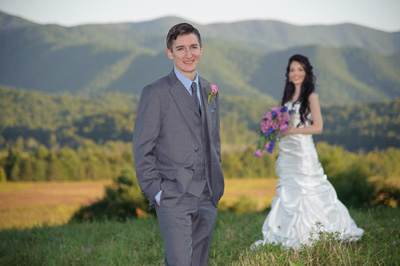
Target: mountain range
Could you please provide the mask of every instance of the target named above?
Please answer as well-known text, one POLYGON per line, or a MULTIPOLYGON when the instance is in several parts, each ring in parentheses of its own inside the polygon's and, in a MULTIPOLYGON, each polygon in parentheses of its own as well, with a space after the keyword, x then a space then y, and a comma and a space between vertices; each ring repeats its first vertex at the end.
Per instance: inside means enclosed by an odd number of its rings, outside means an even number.
MULTIPOLYGON (((263 21, 259 20, 231 23, 222 23, 203 25, 191 23, 201 31, 203 42, 203 52, 198 73, 219 86, 221 95, 237 96, 273 102, 279 101, 283 90, 287 61, 291 55, 299 53, 309 57, 317 79, 317 88, 322 104, 345 104, 390 99, 400 97, 400 32, 385 32, 353 24, 345 24, 326 26, 298 26, 276 21, 263 21)), ((86 25, 71 27, 65 27, 58 25, 42 25, 0 12, 0 84, 18 89, 30 90, 54 94, 68 94, 86 96, 93 96, 111 92, 115 92, 138 95, 145 85, 169 73, 173 66, 165 53, 165 35, 171 26, 184 20, 176 17, 168 17, 140 23, 129 23, 86 25)))

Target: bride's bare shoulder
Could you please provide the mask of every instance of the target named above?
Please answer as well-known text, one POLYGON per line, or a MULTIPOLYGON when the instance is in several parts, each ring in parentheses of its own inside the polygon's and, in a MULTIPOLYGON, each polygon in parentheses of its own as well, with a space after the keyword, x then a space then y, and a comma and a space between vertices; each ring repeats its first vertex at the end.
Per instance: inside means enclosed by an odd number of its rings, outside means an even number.
POLYGON ((313 101, 318 100, 319 96, 318 97, 318 93, 314 92, 310 94, 308 98, 309 101, 313 101))

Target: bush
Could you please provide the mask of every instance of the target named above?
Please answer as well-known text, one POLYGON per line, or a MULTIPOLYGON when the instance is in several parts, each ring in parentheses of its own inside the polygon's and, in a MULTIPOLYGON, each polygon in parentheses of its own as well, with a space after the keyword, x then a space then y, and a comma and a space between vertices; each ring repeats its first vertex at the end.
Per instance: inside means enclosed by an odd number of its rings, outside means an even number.
POLYGON ((253 213, 257 212, 257 201, 247 196, 241 196, 236 200, 232 206, 218 206, 219 210, 227 211, 235 213, 240 215, 242 214, 253 213))
POLYGON ((374 194, 374 204, 380 206, 389 206, 395 208, 399 207, 400 201, 400 191, 397 187, 382 183, 378 185, 377 186, 377 187, 374 194))
POLYGON ((344 171, 339 173, 336 175, 331 177, 330 180, 332 184, 335 188, 339 200, 343 202, 347 206, 357 207, 368 206, 372 204, 374 197, 375 187, 375 183, 368 182, 368 176, 364 169, 357 165, 353 165, 344 171))
POLYGON ((137 181, 133 168, 128 168, 123 170, 122 174, 115 180, 113 185, 106 187, 106 194, 104 198, 97 202, 91 205, 83 207, 75 213, 71 219, 71 221, 83 222, 86 221, 93 221, 112 220, 125 221, 129 218, 136 218, 141 215, 145 215, 145 210, 148 205, 147 200, 142 193, 137 181))

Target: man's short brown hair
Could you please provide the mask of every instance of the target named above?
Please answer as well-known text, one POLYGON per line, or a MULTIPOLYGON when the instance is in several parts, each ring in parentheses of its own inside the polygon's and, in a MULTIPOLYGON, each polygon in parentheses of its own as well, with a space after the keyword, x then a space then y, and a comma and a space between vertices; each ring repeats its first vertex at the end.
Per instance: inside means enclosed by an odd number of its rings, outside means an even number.
POLYGON ((169 31, 166 38, 166 44, 168 49, 172 52, 172 45, 173 43, 179 36, 193 33, 197 36, 200 46, 201 47, 202 47, 202 43, 201 38, 199 31, 190 24, 186 23, 179 23, 172 27, 169 31))

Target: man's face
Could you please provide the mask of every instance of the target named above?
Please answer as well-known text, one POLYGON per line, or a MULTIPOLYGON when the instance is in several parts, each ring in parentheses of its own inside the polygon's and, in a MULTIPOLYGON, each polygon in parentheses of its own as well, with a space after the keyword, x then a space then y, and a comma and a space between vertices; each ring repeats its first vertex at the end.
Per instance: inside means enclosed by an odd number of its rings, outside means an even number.
POLYGON ((194 80, 196 73, 197 65, 198 67, 200 57, 202 53, 202 46, 201 48, 197 36, 193 33, 189 34, 183 35, 178 36, 176 40, 172 43, 172 51, 169 49, 167 49, 167 54, 170 59, 174 61, 174 65, 177 70, 190 79, 194 80))

